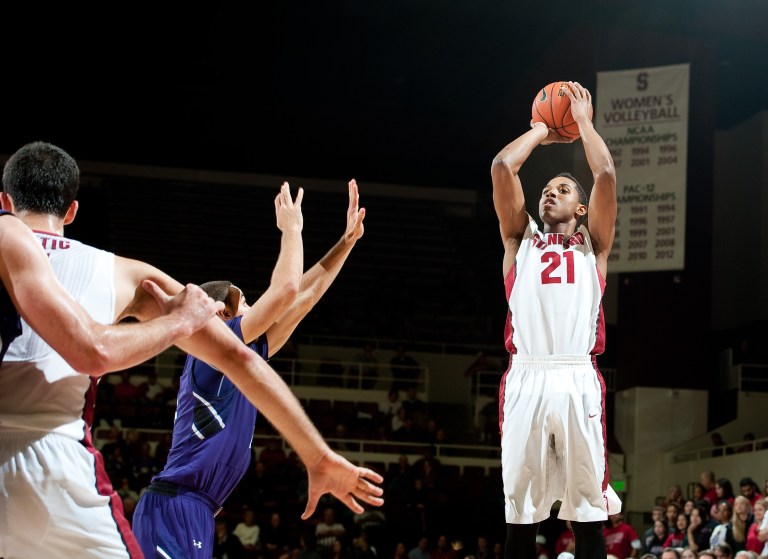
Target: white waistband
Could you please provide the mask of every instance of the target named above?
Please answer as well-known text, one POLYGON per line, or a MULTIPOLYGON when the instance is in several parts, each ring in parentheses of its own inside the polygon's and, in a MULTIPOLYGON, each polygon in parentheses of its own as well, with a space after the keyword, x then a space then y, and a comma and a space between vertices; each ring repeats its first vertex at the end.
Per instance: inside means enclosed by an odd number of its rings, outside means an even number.
POLYGON ((594 356, 588 355, 526 355, 512 354, 511 359, 512 363, 527 364, 540 363, 549 365, 558 364, 570 365, 579 364, 592 364, 594 356))

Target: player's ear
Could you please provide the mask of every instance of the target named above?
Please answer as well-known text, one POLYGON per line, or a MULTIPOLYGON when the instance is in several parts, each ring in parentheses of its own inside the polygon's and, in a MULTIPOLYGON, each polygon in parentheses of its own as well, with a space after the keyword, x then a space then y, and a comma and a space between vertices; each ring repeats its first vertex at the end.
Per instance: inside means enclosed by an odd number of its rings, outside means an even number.
POLYGON ((69 225, 74 221, 79 205, 78 201, 74 200, 70 205, 64 218, 64 225, 69 225))
POLYGON ((9 195, 5 192, 0 192, 0 208, 6 211, 13 212, 13 204, 11 199, 9 195))
POLYGON ((586 215, 588 209, 586 205, 582 204, 579 204, 577 208, 576 212, 578 216, 582 216, 586 215))

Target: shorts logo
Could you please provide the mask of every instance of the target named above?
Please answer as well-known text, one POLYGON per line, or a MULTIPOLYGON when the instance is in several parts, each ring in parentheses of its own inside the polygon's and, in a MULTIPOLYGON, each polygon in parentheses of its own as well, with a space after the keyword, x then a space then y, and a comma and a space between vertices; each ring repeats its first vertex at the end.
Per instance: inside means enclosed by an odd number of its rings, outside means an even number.
POLYGON ((590 419, 595 418, 598 414, 596 413, 594 414, 589 414, 588 417, 590 419))
POLYGON ((193 546, 199 549, 203 548, 202 547, 202 542, 193 539, 193 546))

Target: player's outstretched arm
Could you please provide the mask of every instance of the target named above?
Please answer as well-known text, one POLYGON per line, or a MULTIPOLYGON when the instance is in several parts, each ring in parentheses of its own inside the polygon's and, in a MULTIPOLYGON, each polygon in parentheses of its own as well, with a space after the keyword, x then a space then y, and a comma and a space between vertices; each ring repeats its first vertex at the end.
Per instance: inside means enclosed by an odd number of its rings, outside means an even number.
MULTIPOLYGON (((380 476, 364 468, 356 467, 330 449, 284 381, 262 358, 240 341, 234 333, 220 320, 215 318, 188 338, 180 340, 177 344, 182 350, 210 364, 226 374, 243 394, 248 398, 283 436, 297 453, 307 468, 310 481, 310 498, 305 515, 310 516, 321 494, 330 492, 352 509, 359 512, 360 508, 353 498, 375 505, 381 504, 381 488, 374 485, 382 482, 380 476)), ((123 315, 135 316, 141 320, 151 318, 158 308, 145 296, 134 299, 135 286, 145 278, 151 279, 161 289, 169 293, 176 293, 182 289, 180 284, 162 272, 144 263, 119 257, 116 263, 116 283, 120 288, 117 301, 133 300, 123 315)))
POLYGON ((357 182, 353 178, 348 184, 349 199, 346 217, 346 226, 345 231, 340 240, 313 266, 302 276, 299 293, 293 303, 267 330, 267 336, 270 356, 277 352, 285 343, 300 322, 318 302, 336 278, 355 244, 363 236, 364 230, 363 221, 365 217, 366 209, 359 207, 359 194, 357 182))
MULTIPOLYGON (((295 201, 292 200, 288 183, 284 182, 279 193, 275 199, 275 207, 277 226, 282 232, 280 252, 271 279, 270 286, 254 304, 244 314, 241 320, 241 329, 244 341, 250 343, 264 333, 294 301, 299 290, 303 269, 303 242, 302 238, 303 218, 301 205, 304 193, 303 189, 299 188, 295 201)), ((268 345, 272 345, 271 338, 268 345)))
POLYGON ((27 323, 58 353, 77 371, 95 376, 137 365, 153 357, 170 346, 179 338, 188 336, 201 327, 221 308, 198 287, 190 286, 174 298, 166 297, 156 302, 158 318, 144 324, 116 325, 103 325, 95 322, 61 285, 55 277, 40 243, 27 226, 13 216, 0 217, 0 276, 16 308, 27 323))
POLYGON ((576 82, 569 82, 566 92, 571 101, 571 112, 578 125, 587 160, 593 175, 594 183, 590 196, 588 211, 588 227, 601 271, 605 276, 607 269, 607 259, 613 242, 617 212, 616 172, 610 152, 606 144, 594 127, 590 117, 592 101, 590 92, 585 88, 576 82))

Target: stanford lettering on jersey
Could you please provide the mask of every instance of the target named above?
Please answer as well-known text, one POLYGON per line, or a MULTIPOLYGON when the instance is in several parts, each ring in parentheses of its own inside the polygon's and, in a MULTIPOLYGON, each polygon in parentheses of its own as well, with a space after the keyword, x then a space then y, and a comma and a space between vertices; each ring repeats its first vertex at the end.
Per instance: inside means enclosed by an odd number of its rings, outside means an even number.
POLYGON ((65 250, 70 248, 70 244, 69 240, 61 238, 40 237, 41 243, 43 248, 49 253, 55 250, 65 250))
POLYGON ((544 249, 551 245, 563 245, 564 243, 569 247, 577 245, 585 245, 585 240, 583 235, 581 232, 577 232, 569 238, 567 238, 561 233, 551 233, 545 234, 546 238, 543 240, 540 234, 536 233, 532 241, 534 246, 539 249, 544 249))

